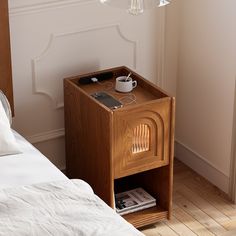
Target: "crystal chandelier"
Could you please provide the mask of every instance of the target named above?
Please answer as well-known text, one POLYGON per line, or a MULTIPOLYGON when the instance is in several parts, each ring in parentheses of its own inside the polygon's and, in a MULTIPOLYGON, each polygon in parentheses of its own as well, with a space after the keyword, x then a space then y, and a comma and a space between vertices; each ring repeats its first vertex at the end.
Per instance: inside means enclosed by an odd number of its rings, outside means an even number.
POLYGON ((109 5, 114 7, 123 9, 127 9, 128 13, 132 14, 133 15, 138 15, 143 13, 145 9, 148 9, 156 7, 161 7, 166 5, 170 3, 170 0, 100 0, 101 3, 109 5))

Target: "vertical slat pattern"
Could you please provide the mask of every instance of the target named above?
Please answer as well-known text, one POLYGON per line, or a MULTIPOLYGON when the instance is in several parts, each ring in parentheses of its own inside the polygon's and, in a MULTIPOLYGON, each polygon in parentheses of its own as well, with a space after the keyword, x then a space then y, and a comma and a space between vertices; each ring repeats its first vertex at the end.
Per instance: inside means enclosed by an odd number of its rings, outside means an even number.
POLYGON ((132 149, 132 153, 138 153, 148 151, 150 148, 150 129, 148 125, 146 124, 141 124, 137 126, 136 126, 133 131, 133 140, 132 149))

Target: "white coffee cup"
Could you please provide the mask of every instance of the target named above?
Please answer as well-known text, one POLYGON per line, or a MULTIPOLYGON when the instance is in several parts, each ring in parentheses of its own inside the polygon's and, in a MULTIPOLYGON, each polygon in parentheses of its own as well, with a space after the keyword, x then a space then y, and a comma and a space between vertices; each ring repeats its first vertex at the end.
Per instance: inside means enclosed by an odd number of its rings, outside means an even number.
POLYGON ((132 91, 137 85, 137 81, 133 81, 131 77, 130 76, 127 80, 127 76, 120 76, 116 78, 115 90, 119 92, 127 93, 128 92, 132 91))

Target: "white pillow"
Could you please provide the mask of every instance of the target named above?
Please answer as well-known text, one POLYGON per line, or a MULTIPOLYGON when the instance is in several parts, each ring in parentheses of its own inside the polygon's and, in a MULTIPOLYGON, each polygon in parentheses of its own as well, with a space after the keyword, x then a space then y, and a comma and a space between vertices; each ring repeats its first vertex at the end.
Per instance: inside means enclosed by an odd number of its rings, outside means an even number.
POLYGON ((2 102, 0 102, 0 156, 20 153, 20 150, 18 145, 16 141, 12 131, 10 125, 8 118, 3 107, 2 102))
POLYGON ((6 114, 9 120, 11 126, 12 122, 12 115, 11 108, 9 102, 7 98, 3 92, 4 91, 0 90, 0 103, 1 101, 4 108, 6 114))

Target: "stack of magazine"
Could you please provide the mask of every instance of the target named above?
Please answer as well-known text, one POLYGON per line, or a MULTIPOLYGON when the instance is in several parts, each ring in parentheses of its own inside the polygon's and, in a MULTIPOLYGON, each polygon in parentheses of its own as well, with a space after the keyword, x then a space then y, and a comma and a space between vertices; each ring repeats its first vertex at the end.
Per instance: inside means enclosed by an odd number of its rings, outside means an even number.
POLYGON ((120 215, 124 215, 130 213, 142 210, 147 208, 152 207, 156 205, 156 199, 154 198, 149 194, 142 188, 137 188, 135 189, 116 194, 115 195, 116 210, 120 215))

